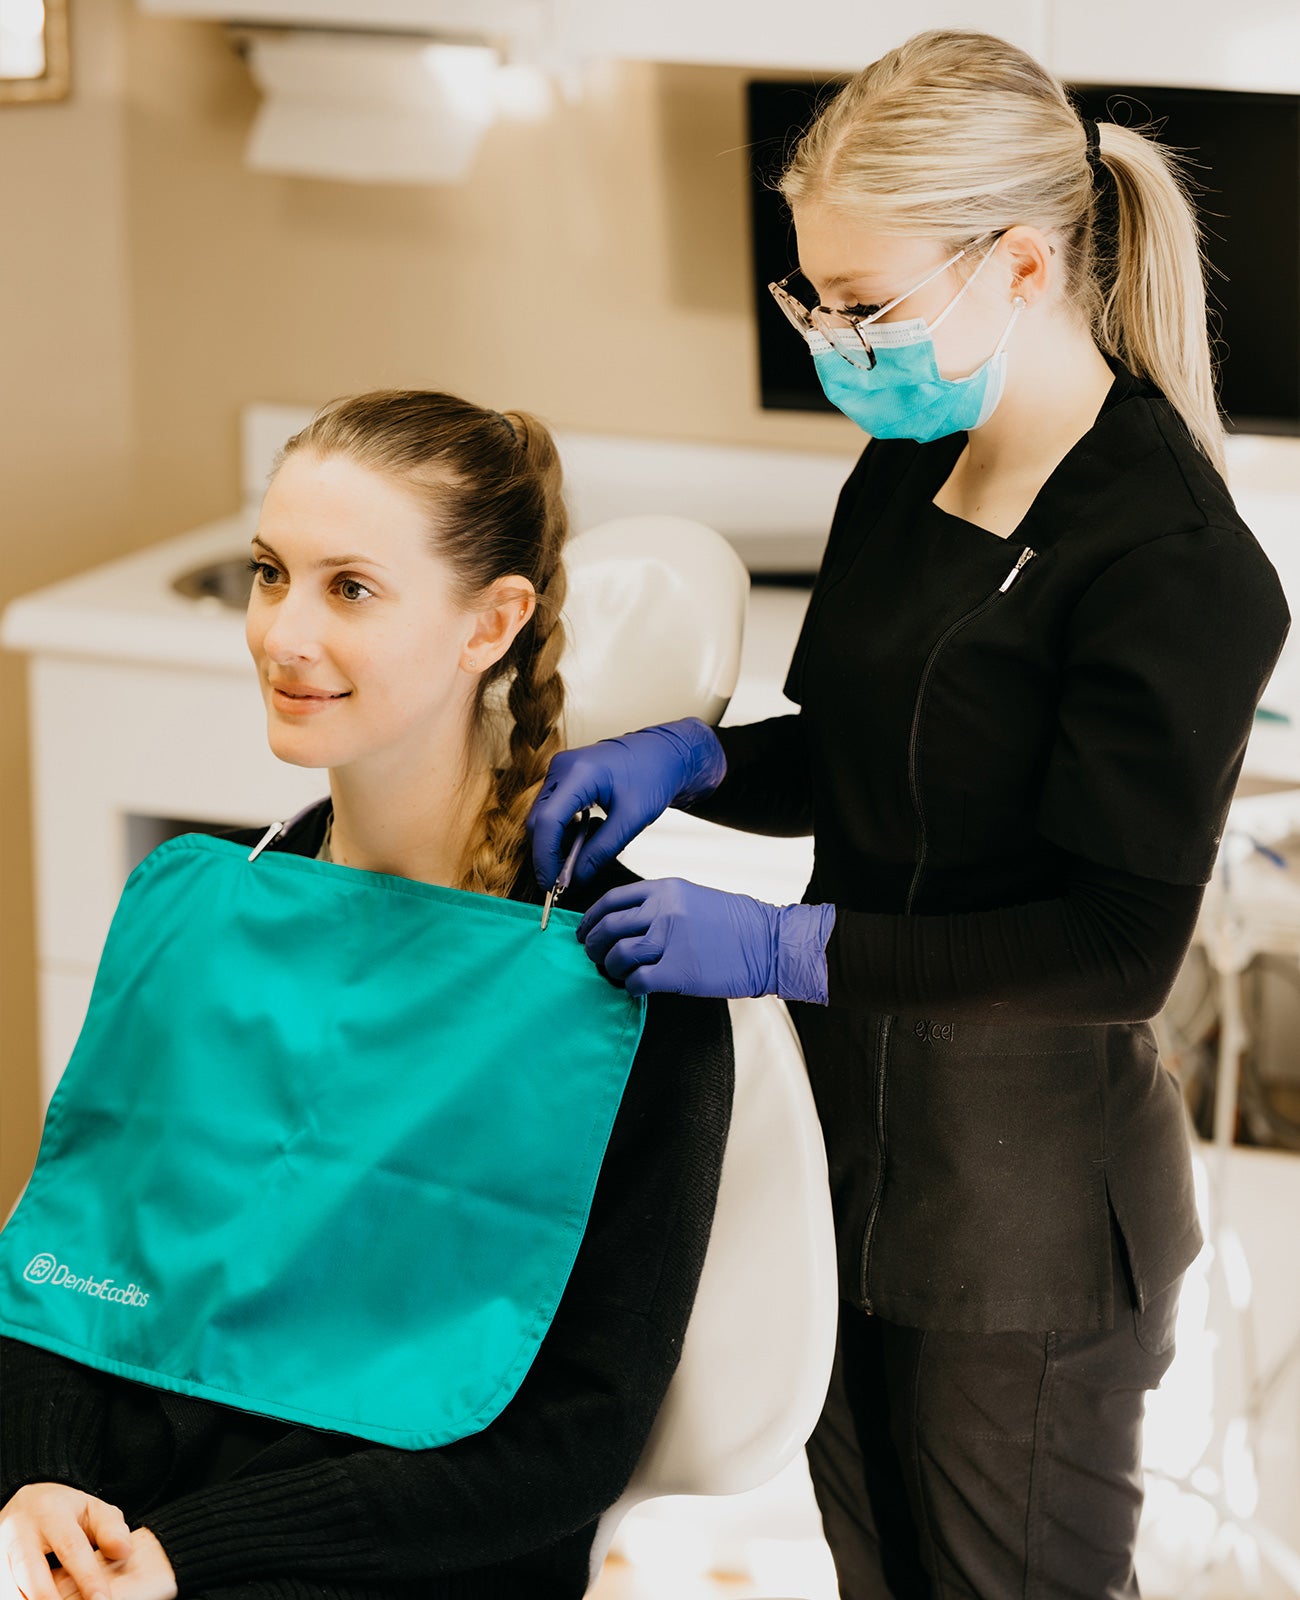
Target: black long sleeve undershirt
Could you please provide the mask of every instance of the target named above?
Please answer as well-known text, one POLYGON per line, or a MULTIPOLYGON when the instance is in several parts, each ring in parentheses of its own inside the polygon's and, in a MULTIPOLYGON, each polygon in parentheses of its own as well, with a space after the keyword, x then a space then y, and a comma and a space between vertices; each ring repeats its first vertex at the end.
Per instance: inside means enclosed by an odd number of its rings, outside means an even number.
POLYGON ((679 809, 721 825, 767 836, 800 836, 812 833, 812 808, 807 750, 801 714, 794 713, 753 723, 713 729, 726 757, 726 772, 720 787, 679 809))
POLYGON ((932 1011, 945 1019, 1049 1021, 1088 1023, 1148 1020, 1163 1008, 1189 947, 1205 888, 1149 879, 1068 855, 1065 893, 1049 899, 973 912, 938 915, 878 914, 839 909, 827 946, 829 1004, 891 1012, 932 1011))
MULTIPOLYGON (((827 947, 829 1004, 885 1012, 930 1011, 955 1020, 1054 1020, 1087 1023, 1147 1020, 1164 1006, 1191 941, 1205 887, 1154 880, 1062 851, 1063 893, 1051 898, 972 912, 926 915, 860 912, 839 907, 827 947)), ((727 773, 719 788, 688 808, 692 816, 767 836, 798 836, 813 831, 809 768, 801 715, 793 714, 716 731, 727 759, 727 773)))

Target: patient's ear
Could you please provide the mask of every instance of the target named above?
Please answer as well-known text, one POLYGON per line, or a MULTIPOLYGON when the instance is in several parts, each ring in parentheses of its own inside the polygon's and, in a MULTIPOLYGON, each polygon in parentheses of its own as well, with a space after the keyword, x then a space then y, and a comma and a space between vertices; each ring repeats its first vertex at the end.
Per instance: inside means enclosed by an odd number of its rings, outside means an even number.
POLYGON ((525 626, 536 607, 536 591, 530 580, 517 573, 497 579, 484 593, 482 602, 475 614, 475 626, 462 651, 462 668, 477 673, 484 671, 506 654, 518 633, 525 626))

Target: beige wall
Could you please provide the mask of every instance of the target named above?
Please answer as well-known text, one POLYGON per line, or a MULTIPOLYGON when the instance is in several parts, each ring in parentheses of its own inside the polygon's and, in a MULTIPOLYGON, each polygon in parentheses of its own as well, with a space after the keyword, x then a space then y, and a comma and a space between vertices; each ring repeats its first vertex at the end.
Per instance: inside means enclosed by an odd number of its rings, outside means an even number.
MULTIPOLYGON (((0 607, 19 594, 111 557, 130 542, 134 439, 124 153, 122 0, 82 0, 75 6, 74 97, 66 103, 0 107, 0 585, 0 607)), ((0 1218, 6 1213, 34 1158, 39 1126, 24 661, 0 651, 0 1092, 0 1218)))
MULTIPOLYGON (((453 188, 357 187, 252 174, 240 152, 257 101, 246 70, 217 26, 138 16, 126 0, 79 0, 74 9, 77 91, 68 106, 0 114, 0 194, 22 225, 17 251, 0 250, 0 295, 23 306, 23 347, 0 375, 0 533, 6 552, 0 600, 231 510, 238 500, 237 412, 251 398, 311 404, 338 393, 390 384, 449 388, 498 406, 526 406, 564 427, 844 450, 856 433, 842 418, 765 415, 758 410, 747 269, 743 71, 627 65, 592 71, 583 98, 540 126, 501 123, 486 140, 470 184, 453 188)), ((27 1177, 38 1137, 23 674, 17 658, 0 656, 4 693, 3 827, 6 907, 0 1119, 0 1215, 27 1177)))

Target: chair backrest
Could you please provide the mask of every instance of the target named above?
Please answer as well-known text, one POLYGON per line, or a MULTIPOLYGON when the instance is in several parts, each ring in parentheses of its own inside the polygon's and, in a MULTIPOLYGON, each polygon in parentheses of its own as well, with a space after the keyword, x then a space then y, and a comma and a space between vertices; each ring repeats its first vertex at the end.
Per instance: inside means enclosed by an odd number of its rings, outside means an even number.
MULTIPOLYGON (((768 1482, 800 1451, 816 1423, 829 1385, 838 1311, 834 1237, 824 1144, 799 1041, 783 1002, 769 997, 729 1002, 735 1054, 735 1095, 712 1231, 679 1363, 635 1472, 620 1500, 601 1517, 591 1554, 590 1581, 595 1582, 620 1520, 635 1504, 659 1496, 733 1494, 768 1482)), ((717 531, 682 517, 625 517, 586 530, 567 547, 566 729, 570 746, 690 714, 716 725, 727 708, 738 674, 750 578, 743 564, 717 531)))
POLYGON ((601 1518, 591 1553, 589 1583, 595 1583, 619 1522, 634 1505, 659 1495, 732 1494, 767 1483, 801 1450, 817 1421, 829 1385, 836 1335, 838 1303, 834 1236, 823 1138, 799 1042, 785 1005, 774 997, 729 1001, 735 1053, 735 1095, 713 1226, 682 1353, 645 1449, 624 1494, 601 1518))

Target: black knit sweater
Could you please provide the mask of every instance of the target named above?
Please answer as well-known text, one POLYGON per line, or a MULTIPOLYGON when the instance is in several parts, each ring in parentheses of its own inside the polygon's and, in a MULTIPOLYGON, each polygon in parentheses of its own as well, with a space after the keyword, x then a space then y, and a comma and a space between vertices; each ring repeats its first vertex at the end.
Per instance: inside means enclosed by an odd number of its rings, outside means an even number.
MULTIPOLYGON (((580 1597, 586 1590, 590 1552, 599 1516, 624 1491, 678 1362, 708 1239, 731 1109, 733 1058, 726 1001, 655 994, 610 1138, 583 1241, 551 1326, 515 1398, 486 1429, 439 1449, 407 1451, 254 1415, 106 1374, 13 1339, 0 1338, 0 1507, 26 1482, 63 1482, 120 1506, 132 1527, 150 1527, 176 1571, 180 1600, 388 1599, 392 1597, 580 1597)), ((315 856, 332 808, 326 798, 270 847, 315 856)), ((592 883, 570 890, 565 907, 581 910, 632 873, 615 862, 592 883)), ((536 903, 541 899, 526 865, 511 897, 536 903)), ((263 830, 240 828, 222 835, 252 846, 263 830)))

